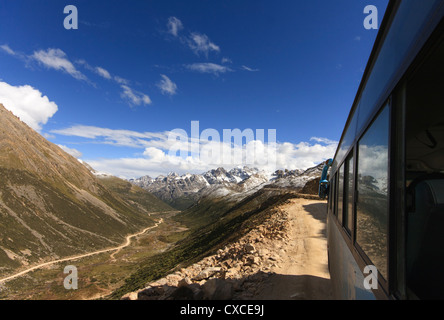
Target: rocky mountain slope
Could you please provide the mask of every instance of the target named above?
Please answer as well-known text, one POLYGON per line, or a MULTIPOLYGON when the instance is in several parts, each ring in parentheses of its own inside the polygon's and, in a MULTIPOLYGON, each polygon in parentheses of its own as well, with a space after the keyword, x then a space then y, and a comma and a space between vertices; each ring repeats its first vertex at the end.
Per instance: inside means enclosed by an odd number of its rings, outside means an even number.
MULTIPOLYGON (((246 242, 241 242, 243 237, 261 224, 265 224, 264 237, 267 230, 273 230, 285 240, 277 221, 266 222, 277 217, 276 206, 295 196, 307 182, 320 176, 322 165, 306 170, 278 171, 271 175, 256 169, 236 168, 229 171, 222 168, 209 171, 200 175, 179 175, 172 173, 167 176, 154 179, 146 177, 128 182, 112 176, 99 174, 86 164, 79 161, 45 139, 0 105, 0 276, 5 276, 37 264, 120 245, 128 234, 136 233, 146 227, 155 225, 150 213, 175 210, 146 190, 151 190, 177 207, 188 208, 171 219, 185 231, 177 235, 171 235, 171 245, 168 250, 141 260, 134 272, 125 279, 125 283, 113 293, 111 298, 119 298, 124 294, 144 287, 147 282, 164 277, 174 268, 190 266, 208 255, 220 258, 215 256, 218 249, 228 247, 227 251, 223 249, 229 268, 237 268, 234 256, 241 256, 239 273, 248 274, 249 266, 254 272, 255 264, 261 259, 268 262, 273 261, 272 254, 256 251, 244 254, 246 242)), ((200 276, 189 274, 193 279, 200 276)), ((204 268, 196 272, 204 272, 204 268)))
POLYGON ((181 176, 173 172, 166 176, 160 176, 154 179, 148 176, 137 179, 130 180, 130 182, 147 190, 177 209, 185 209, 196 203, 199 199, 212 193, 216 196, 226 195, 232 192, 245 192, 270 180, 266 173, 257 169, 253 169, 246 167, 241 168, 237 168, 227 171, 223 168, 211 170, 202 174, 186 174, 181 176))
MULTIPOLYGON (((201 272, 208 273, 210 278, 225 276, 227 270, 218 264, 211 266, 203 260, 203 266, 194 268, 190 265, 208 256, 214 257, 217 250, 226 246, 228 255, 238 255, 237 263, 241 266, 239 273, 242 278, 246 273, 242 266, 250 267, 263 258, 257 251, 252 258, 250 254, 243 259, 244 242, 240 241, 240 246, 235 245, 237 249, 230 250, 231 244, 236 243, 253 229, 258 228, 266 233, 268 229, 273 230, 273 237, 279 235, 285 241, 285 230, 278 226, 281 220, 275 210, 279 205, 291 198, 317 198, 317 191, 315 179, 319 179, 323 166, 321 164, 308 170, 279 171, 270 177, 259 178, 253 174, 240 182, 228 182, 226 176, 227 171, 222 169, 211 171, 212 175, 223 174, 223 178, 218 179, 224 183, 209 185, 199 190, 197 200, 191 206, 174 217, 175 221, 186 227, 185 236, 169 251, 139 265, 139 270, 126 279, 126 284, 115 291, 109 298, 113 299, 120 298, 129 292, 133 292, 129 298, 157 299, 172 298, 176 300, 177 296, 169 296, 179 287, 193 286, 196 288, 180 289, 188 292, 179 291, 174 294, 198 295, 205 294, 203 284, 193 280, 201 272), (173 270, 178 270, 182 267, 194 269, 183 273, 172 275, 164 279, 173 270), (244 189, 243 184, 248 184, 250 180, 255 181, 244 189), (301 191, 310 192, 316 195, 304 195, 301 191), (154 285, 147 288, 146 284, 154 281, 154 285), (162 278, 159 285, 156 280, 162 278), (204 270, 213 267, 217 269, 204 270)), ((175 186, 174 182, 182 180, 178 175, 170 174, 169 177, 163 177, 164 186, 175 186)), ((194 175, 195 179, 200 179, 203 175, 194 175)), ((148 178, 150 185, 153 185, 153 180, 148 178)), ((265 262, 274 261, 272 257, 265 262)))
MULTIPOLYGON (((304 170, 299 169, 293 170, 278 170, 271 174, 254 168, 240 167, 228 171, 223 168, 214 169, 202 174, 186 174, 181 176, 173 172, 166 176, 160 176, 154 179, 148 176, 130 180, 132 184, 139 186, 150 192, 177 209, 183 210, 188 208, 205 196, 210 196, 219 197, 231 194, 241 197, 245 196, 261 187, 276 188, 289 188, 298 191, 302 189, 310 181, 319 178, 322 172, 323 166, 322 163, 317 166, 304 170)), ((305 191, 317 194, 310 188, 305 191)))
MULTIPOLYGON (((304 170, 282 171, 278 171, 275 173, 276 179, 273 179, 266 187, 285 188, 289 188, 297 191, 301 191, 305 187, 307 183, 316 179, 319 179, 322 173, 324 167, 324 163, 320 163, 320 164, 314 167, 304 170)), ((314 193, 312 189, 311 193, 317 194, 317 189, 314 193)), ((306 192, 309 192, 309 189, 306 189, 306 192)))
POLYGON ((149 282, 141 289, 122 295, 121 300, 240 300, 283 299, 287 300, 310 299, 331 299, 331 289, 327 267, 327 257, 325 229, 326 202, 317 200, 291 199, 269 210, 266 219, 257 221, 253 228, 239 239, 221 246, 217 251, 186 267, 178 267, 162 278, 149 282))
POLYGON ((250 289, 255 284, 267 278, 271 269, 283 260, 279 253, 270 251, 269 247, 272 242, 275 247, 281 242, 289 239, 288 233, 289 223, 286 213, 277 208, 271 211, 269 216, 261 225, 257 226, 237 241, 228 244, 223 248, 186 268, 181 268, 165 277, 149 283, 143 289, 126 294, 120 299, 125 300, 174 300, 178 299, 193 300, 226 300, 247 298, 250 290, 245 290, 248 282, 250 289))
POLYGON ((82 164, 76 159, 45 139, 29 127, 0 104, 0 274, 5 275, 20 268, 37 263, 117 245, 121 243, 126 236, 154 223, 149 212, 172 210, 169 206, 145 191, 117 178, 106 182, 100 181, 82 164))

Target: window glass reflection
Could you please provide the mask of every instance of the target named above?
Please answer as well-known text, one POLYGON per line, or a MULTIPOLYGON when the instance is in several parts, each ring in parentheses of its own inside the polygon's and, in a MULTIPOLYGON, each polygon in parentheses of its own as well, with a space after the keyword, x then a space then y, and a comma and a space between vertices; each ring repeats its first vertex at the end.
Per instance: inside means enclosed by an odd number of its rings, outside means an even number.
POLYGON ((344 207, 344 224, 347 230, 351 233, 351 232, 353 225, 353 157, 350 157, 347 161, 347 171, 345 187, 346 187, 345 194, 347 203, 344 207))
POLYGON ((338 219, 341 224, 342 224, 343 214, 343 201, 344 201, 343 197, 344 185, 344 172, 343 167, 342 165, 338 171, 338 219))
POLYGON ((357 230, 356 237, 359 245, 377 268, 380 274, 387 280, 387 243, 388 221, 388 171, 389 165, 388 161, 389 149, 389 108, 387 105, 359 142, 358 157, 358 183, 357 220, 357 230))

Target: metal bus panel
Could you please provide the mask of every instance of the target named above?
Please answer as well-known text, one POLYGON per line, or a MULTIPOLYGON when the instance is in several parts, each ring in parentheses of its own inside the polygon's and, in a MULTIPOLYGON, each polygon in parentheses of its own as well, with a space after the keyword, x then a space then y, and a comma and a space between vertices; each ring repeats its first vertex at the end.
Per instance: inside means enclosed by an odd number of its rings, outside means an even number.
POLYGON ((435 19, 434 16, 440 17, 437 7, 440 3, 442 7, 442 1, 436 0, 425 0, 421 1, 413 0, 403 0, 400 4, 395 16, 384 41, 361 96, 358 111, 358 117, 357 132, 360 132, 368 122, 369 118, 375 113, 390 93, 403 74, 427 39, 440 19, 435 19), (429 27, 433 24, 433 28, 429 27))
POLYGON ((355 111, 349 124, 344 132, 342 140, 338 147, 335 159, 334 159, 331 170, 332 173, 336 172, 338 167, 342 162, 346 156, 350 148, 353 146, 356 134, 357 117, 357 113, 355 111))
POLYGON ((365 278, 358 265, 336 224, 332 220, 336 218, 331 215, 330 214, 327 233, 329 246, 329 262, 331 279, 333 294, 336 299, 349 300, 375 300, 376 298, 371 290, 367 290, 364 286, 364 280, 365 278))
POLYGON ((444 1, 440 0, 404 0, 395 2, 399 5, 395 10, 394 16, 386 31, 381 30, 383 36, 380 44, 374 48, 358 93, 341 137, 332 168, 332 174, 336 171, 337 167, 344 159, 348 151, 374 115, 383 104, 434 29, 440 21, 444 15, 444 1))
MULTIPOLYGON (((330 175, 332 177, 343 162, 349 151, 355 144, 381 107, 382 107, 433 31, 444 16, 444 1, 440 0, 405 0, 391 2, 391 10, 383 22, 385 27, 381 30, 369 61, 363 78, 345 127, 335 156, 330 175)), ((337 222, 331 210, 328 215, 327 228, 330 273, 335 297, 342 299, 376 299, 374 293, 364 288, 364 276, 355 258, 356 254, 346 241, 345 236, 337 222)))

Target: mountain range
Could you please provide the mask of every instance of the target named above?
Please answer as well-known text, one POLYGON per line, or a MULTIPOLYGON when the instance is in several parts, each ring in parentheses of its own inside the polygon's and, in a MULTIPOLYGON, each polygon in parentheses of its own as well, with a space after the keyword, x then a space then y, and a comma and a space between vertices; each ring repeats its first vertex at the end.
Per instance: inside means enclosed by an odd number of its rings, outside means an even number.
POLYGON ((195 203, 204 196, 211 196, 218 197, 231 194, 235 194, 239 197, 245 197, 252 191, 257 190, 263 187, 274 188, 287 188, 299 191, 310 181, 320 177, 323 167, 322 163, 317 166, 304 170, 300 169, 290 170, 278 170, 272 173, 255 168, 243 167, 237 167, 228 171, 222 167, 205 172, 201 174, 188 174, 180 175, 174 172, 171 173, 166 176, 161 175, 156 178, 152 178, 149 176, 128 180, 133 184, 145 189, 173 207, 180 210, 186 209, 195 203))
POLYGON ((180 240, 168 251, 152 259, 148 258, 133 267, 135 271, 115 294, 119 294, 143 284, 147 279, 168 271, 180 263, 189 263, 213 250, 223 243, 237 237, 247 229, 266 218, 275 204, 295 196, 293 191, 306 192, 308 184, 313 185, 310 192, 316 193, 316 180, 321 175, 323 164, 304 170, 280 170, 270 173, 255 168, 239 167, 229 170, 219 168, 202 173, 180 175, 174 172, 154 179, 148 176, 129 181, 97 172, 86 163, 73 157, 32 129, 0 104, 0 278, 10 275, 39 264, 121 245, 127 237, 155 224, 152 214, 156 213, 187 230, 170 237, 180 240), (174 216, 167 218, 166 211, 174 216))
POLYGON ((212 192, 216 192, 220 195, 225 193, 245 191, 250 188, 268 181, 266 174, 258 169, 252 169, 245 167, 243 168, 237 168, 227 171, 223 168, 211 170, 202 174, 191 174, 179 175, 173 172, 165 176, 161 175, 154 179, 148 176, 137 179, 130 180, 130 182, 152 193, 162 200, 174 207, 181 210, 185 209, 192 205, 203 196, 212 192))

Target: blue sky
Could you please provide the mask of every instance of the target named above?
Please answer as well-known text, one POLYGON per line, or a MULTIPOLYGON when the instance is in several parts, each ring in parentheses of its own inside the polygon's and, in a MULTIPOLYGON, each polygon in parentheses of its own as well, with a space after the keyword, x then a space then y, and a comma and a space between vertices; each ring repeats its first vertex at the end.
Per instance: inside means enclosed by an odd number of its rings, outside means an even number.
POLYGON ((44 136, 100 170, 129 178, 146 174, 155 175, 171 171, 186 172, 201 172, 216 165, 191 158, 167 162, 165 156, 168 151, 166 137, 171 130, 179 128, 190 134, 191 121, 199 121, 200 129, 212 128, 222 134, 223 129, 276 129, 279 159, 277 167, 305 168, 333 156, 357 90, 378 30, 366 30, 363 25, 365 5, 376 5, 381 22, 388 0, 306 1, 283 0, 279 1, 238 0, 234 1, 60 1, 0 0, 0 102, 27 121, 44 136), (66 30, 62 24, 67 15, 62 12, 66 5, 75 5, 78 10, 78 30, 66 30))

